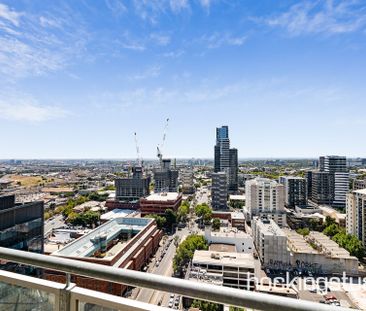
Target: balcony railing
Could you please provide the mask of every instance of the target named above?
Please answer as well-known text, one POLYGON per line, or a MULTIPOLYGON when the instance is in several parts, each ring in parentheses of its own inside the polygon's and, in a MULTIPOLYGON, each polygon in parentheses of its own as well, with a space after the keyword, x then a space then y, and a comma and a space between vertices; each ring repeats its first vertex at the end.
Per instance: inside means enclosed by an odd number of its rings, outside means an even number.
MULTIPOLYGON (((125 269, 120 269, 81 261, 14 250, 0 247, 0 259, 32 266, 64 272, 68 275, 72 274, 129 285, 135 287, 141 287, 178 294, 184 296, 228 305, 255 309, 257 310, 306 311, 310 310, 329 311, 333 310, 346 311, 351 309, 326 305, 307 301, 224 287, 195 282, 125 269)), ((172 310, 129 299, 81 288, 69 282, 62 284, 5 271, 0 271, 0 311, 16 310, 20 311, 31 310, 43 311, 54 310, 58 311, 119 310, 130 310, 134 311, 151 310, 172 310)))

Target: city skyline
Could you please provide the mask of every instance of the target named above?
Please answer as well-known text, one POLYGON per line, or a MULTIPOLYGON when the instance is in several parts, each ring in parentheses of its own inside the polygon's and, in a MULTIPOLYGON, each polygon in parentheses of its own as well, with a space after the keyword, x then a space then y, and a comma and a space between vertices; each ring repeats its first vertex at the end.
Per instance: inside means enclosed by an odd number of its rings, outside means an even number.
POLYGON ((133 133, 137 132, 142 158, 156 159, 156 146, 161 143, 165 118, 170 117, 170 121, 163 156, 175 158, 212 158, 215 128, 224 125, 230 127, 230 139, 238 150, 238 159, 269 158, 315 158, 321 154, 340 154, 349 157, 366 157, 366 146, 362 142, 366 120, 356 112, 363 111, 365 104, 364 72, 366 68, 365 49, 366 5, 360 1, 345 2, 341 1, 310 2, 306 1, 264 2, 216 1, 129 1, 107 0, 92 5, 85 1, 79 2, 65 1, 61 2, 21 1, 0 1, 0 119, 3 147, 0 152, 0 159, 105 159, 135 159, 136 155, 133 133))

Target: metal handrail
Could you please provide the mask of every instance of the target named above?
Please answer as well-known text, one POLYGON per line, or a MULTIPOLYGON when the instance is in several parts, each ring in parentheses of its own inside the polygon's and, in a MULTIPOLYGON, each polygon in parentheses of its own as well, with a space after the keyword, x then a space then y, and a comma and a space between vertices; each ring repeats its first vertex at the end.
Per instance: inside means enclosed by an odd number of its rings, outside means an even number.
MULTIPOLYGON (((318 303, 261 293, 218 286, 158 275, 131 270, 113 267, 55 256, 50 256, 16 250, 0 247, 0 258, 15 262, 29 265, 92 278, 100 279, 116 283, 120 283, 136 287, 143 287, 168 292, 176 293, 188 297, 220 303, 234 306, 251 308, 261 310, 275 311, 279 310, 284 311, 306 311, 310 310, 329 311, 334 310, 334 307, 318 303)), ((336 310, 341 311, 350 311, 350 308, 337 307, 336 310)))

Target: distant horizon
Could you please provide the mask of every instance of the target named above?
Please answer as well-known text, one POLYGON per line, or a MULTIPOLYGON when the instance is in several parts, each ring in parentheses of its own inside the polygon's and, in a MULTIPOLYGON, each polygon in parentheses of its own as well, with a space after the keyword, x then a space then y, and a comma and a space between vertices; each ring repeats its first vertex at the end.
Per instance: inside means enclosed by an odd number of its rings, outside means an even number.
MULTIPOLYGON (((11 160, 20 161, 38 161, 36 160, 43 161, 55 161, 70 160, 83 161, 81 160, 89 161, 93 160, 94 161, 102 160, 113 161, 136 161, 136 158, 130 157, 132 158, 115 158, 110 158, 8 158, 0 159, 0 161, 13 161, 11 160)), ((314 157, 256 157, 238 158, 239 161, 244 160, 246 161, 251 160, 318 160, 319 156, 314 157)), ((167 159, 176 160, 208 160, 212 161, 215 159, 212 157, 184 157, 180 158, 174 157, 167 157, 167 159)), ((354 157, 346 156, 347 159, 366 159, 366 157, 358 156, 354 157)), ((158 158, 144 158, 143 161, 158 161, 158 158)), ((344 156, 343 154, 338 156, 344 156)))

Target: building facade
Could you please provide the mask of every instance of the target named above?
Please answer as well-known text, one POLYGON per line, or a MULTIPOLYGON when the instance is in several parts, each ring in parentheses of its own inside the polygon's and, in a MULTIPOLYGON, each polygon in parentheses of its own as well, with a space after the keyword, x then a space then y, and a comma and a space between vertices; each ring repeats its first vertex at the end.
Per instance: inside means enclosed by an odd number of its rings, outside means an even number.
POLYGON ((39 253, 43 253, 44 247, 44 205, 43 201, 32 202, 21 204, 16 204, 14 195, 0 197, 0 246, 15 249, 39 253))
POLYGON ((178 174, 179 176, 178 170, 174 169, 171 168, 171 160, 169 159, 163 159, 161 167, 154 170, 154 190, 156 193, 163 192, 176 192, 178 189, 178 174))
POLYGON ((297 206, 306 206, 307 204, 307 190, 306 179, 304 178, 292 176, 281 176, 280 179, 280 183, 284 185, 285 193, 285 205, 290 208, 294 208, 297 206))
POLYGON ((166 210, 170 209, 174 211, 177 211, 182 201, 182 194, 175 192, 166 192, 162 193, 155 193, 145 198, 140 199, 140 207, 141 215, 144 216, 150 214, 164 215, 166 210))
POLYGON ((183 194, 193 194, 195 189, 194 186, 194 176, 192 168, 184 168, 181 172, 180 177, 181 181, 182 189, 183 194))
POLYGON ((133 167, 133 173, 132 178, 118 178, 115 180, 116 194, 116 200, 123 202, 127 202, 139 200, 142 197, 149 195, 150 191, 149 189, 150 181, 150 177, 143 177, 142 167, 133 167))
POLYGON ((214 172, 225 172, 227 175, 227 186, 229 191, 234 192, 238 191, 238 151, 234 148, 230 149, 230 145, 229 132, 228 126, 223 126, 216 129, 216 143, 214 149, 214 172))
POLYGON ((215 172, 217 173, 212 173, 212 177, 211 198, 212 202, 211 203, 213 209, 216 210, 223 210, 227 209, 228 190, 227 183, 227 174, 224 172, 215 172))
POLYGON ((355 190, 347 195, 346 214, 346 223, 347 233, 354 235, 362 242, 365 247, 366 245, 366 189, 362 189, 360 190, 355 190))
POLYGON ((314 203, 330 205, 330 206, 338 208, 346 208, 346 198, 349 188, 349 175, 346 157, 342 156, 333 156, 325 156, 319 158, 319 169, 308 173, 308 183, 311 181, 311 199, 314 203))
POLYGON ((246 207, 250 218, 261 215, 262 216, 267 216, 275 220, 278 224, 282 226, 286 225, 286 219, 284 196, 284 186, 273 180, 265 178, 255 178, 257 179, 248 180, 246 183, 246 207))

